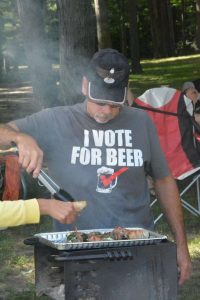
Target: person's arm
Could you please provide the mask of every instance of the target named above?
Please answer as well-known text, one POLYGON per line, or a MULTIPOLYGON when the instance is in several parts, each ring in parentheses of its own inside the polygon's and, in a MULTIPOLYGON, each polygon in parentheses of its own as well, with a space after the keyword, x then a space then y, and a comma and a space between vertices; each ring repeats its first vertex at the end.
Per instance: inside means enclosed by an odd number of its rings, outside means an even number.
POLYGON ((86 201, 64 202, 58 200, 52 199, 44 199, 39 199, 20 200, 10 201, 0 201, 0 227, 7 227, 23 225, 28 224, 39 223, 40 219, 40 215, 48 215, 54 218, 60 222, 64 224, 69 224, 74 222, 76 218, 78 213, 86 206, 86 201))
POLYGON ((40 148, 35 140, 30 136, 19 131, 18 127, 13 123, 11 122, 7 124, 0 127, 0 147, 10 147, 14 144, 13 143, 17 146, 19 153, 19 163, 21 166, 23 168, 29 173, 33 172, 33 176, 35 179, 38 175, 40 171, 42 165, 43 159, 43 152, 40 148))
POLYGON ((188 249, 187 241, 184 223, 182 207, 178 189, 175 181, 172 176, 168 176, 161 179, 154 180, 155 186, 156 194, 163 208, 164 213, 167 219, 170 226, 176 242, 177 246, 177 262, 180 274, 179 280, 179 284, 182 285, 191 275, 191 261, 188 249))
POLYGON ((200 114, 198 113, 194 113, 194 117, 196 122, 199 124, 200 124, 200 114))
POLYGON ((0 201, 0 227, 6 227, 17 226, 25 224, 28 224, 39 223, 40 217, 40 211, 38 203, 36 199, 25 200, 5 201, 0 201))
POLYGON ((77 216, 77 213, 81 213, 79 212, 86 207, 86 201, 65 202, 59 200, 51 199, 39 199, 37 200, 38 202, 41 216, 42 215, 48 215, 57 220, 61 223, 66 224, 70 224, 74 222, 77 216))

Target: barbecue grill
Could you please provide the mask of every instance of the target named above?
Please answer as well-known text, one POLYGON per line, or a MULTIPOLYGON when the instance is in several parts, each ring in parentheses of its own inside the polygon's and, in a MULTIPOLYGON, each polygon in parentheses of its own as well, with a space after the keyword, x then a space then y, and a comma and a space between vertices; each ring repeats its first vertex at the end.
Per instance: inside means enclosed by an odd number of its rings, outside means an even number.
MULTIPOLYGON (((150 231, 149 230, 147 238, 129 240, 111 241, 83 242, 71 243, 67 241, 66 237, 70 232, 57 232, 36 234, 33 238, 25 240, 25 243, 34 246, 35 267, 35 277, 36 291, 37 295, 42 295, 45 291, 60 285, 64 285, 64 295, 54 299, 59 300, 61 299, 70 300, 173 300, 177 299, 177 276, 176 247, 174 243, 168 241, 166 237, 150 231)), ((101 229, 98 231, 107 231, 101 229)))

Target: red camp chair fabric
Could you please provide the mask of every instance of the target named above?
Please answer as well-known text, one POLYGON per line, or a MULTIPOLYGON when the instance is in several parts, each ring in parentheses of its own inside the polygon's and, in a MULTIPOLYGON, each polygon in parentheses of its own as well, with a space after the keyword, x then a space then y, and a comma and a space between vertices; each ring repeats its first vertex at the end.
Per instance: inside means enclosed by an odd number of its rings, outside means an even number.
POLYGON ((167 87, 148 89, 144 94, 135 99, 135 103, 141 108, 146 109, 146 111, 152 119, 156 126, 162 149, 163 149, 171 171, 174 177, 178 179, 182 179, 195 172, 196 172, 196 168, 200 167, 200 156, 197 150, 194 146, 194 134, 191 119, 193 112, 192 102, 179 91, 175 89, 167 87))
POLYGON ((20 189, 20 167, 18 162, 18 158, 16 155, 8 154, 9 155, 4 155, 0 156, 0 164, 5 165, 5 175, 4 180, 3 191, 2 200, 15 200, 19 199, 20 189))
MULTIPOLYGON (((160 87, 147 90, 147 91, 136 99, 135 100, 134 106, 145 110, 151 118, 156 126, 160 142, 168 163, 169 167, 174 178, 180 180, 187 178, 194 174, 189 183, 180 194, 182 203, 185 208, 195 216, 200 216, 200 197, 199 192, 200 164, 200 155, 195 145, 195 139, 193 123, 193 106, 192 101, 185 96, 179 91, 175 89, 167 87, 160 87), (193 206, 181 197, 196 183, 197 193, 197 208, 193 206)), ((155 223, 161 218, 162 214, 155 220, 155 223)), ((152 206, 157 200, 156 198, 152 203, 152 206)))

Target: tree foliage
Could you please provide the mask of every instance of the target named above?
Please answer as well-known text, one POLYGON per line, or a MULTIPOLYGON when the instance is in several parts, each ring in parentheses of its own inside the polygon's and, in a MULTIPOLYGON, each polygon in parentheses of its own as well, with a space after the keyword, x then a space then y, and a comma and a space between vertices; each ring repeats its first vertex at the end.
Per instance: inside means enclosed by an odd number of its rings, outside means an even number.
MULTIPOLYGON (((199 8, 199 0, 194 1, 188 0, 170 0, 169 4, 171 8, 173 21, 173 27, 175 38, 175 51, 176 55, 195 52, 200 49, 197 42, 196 44, 196 30, 198 32, 198 22, 197 20, 200 13, 199 8)), ((11 47, 14 54, 15 48, 19 47, 22 54, 21 56, 13 54, 14 59, 21 64, 24 59, 22 43, 23 38, 20 31, 19 19, 16 6, 16 0, 1 0, 0 5, 0 43, 2 51, 7 51, 8 53, 11 47), (12 47, 9 45, 13 43, 12 47)), ((109 29, 111 35, 112 47, 122 50, 122 36, 124 36, 125 44, 126 42, 125 50, 128 55, 130 54, 129 37, 130 20, 128 14, 128 0, 102 0, 106 3, 109 29), (123 28, 124 32, 122 35, 122 29, 123 28)), ((144 0, 137 1, 137 23, 139 36, 140 52, 140 58, 153 57, 153 46, 152 41, 150 13, 148 1, 144 0)), ((44 17, 45 31, 49 40, 48 50, 51 51, 52 58, 58 62, 59 58, 59 53, 58 49, 59 41, 59 28, 58 30, 59 23, 56 0, 44 0, 44 17)), ((157 1, 161 3, 166 1, 157 1)))
POLYGON ((76 94, 82 73, 78 67, 86 64, 88 58, 99 48, 112 46, 125 54, 130 60, 133 72, 141 72, 140 58, 166 57, 197 53, 200 49, 200 0, 193 1, 189 0, 117 0, 33 0, 1 0, 0 5, 0 81, 8 79, 11 72, 18 72, 18 66, 28 64, 31 71, 32 82, 39 79, 41 86, 55 87, 54 91, 36 97, 42 103, 46 103, 50 106, 58 104, 58 99, 53 103, 58 94, 55 83, 60 82, 59 90, 62 96, 62 104, 66 103, 67 95, 71 100, 67 104, 75 102, 76 94), (22 3, 27 10, 24 19, 18 14, 17 3, 22 3), (41 11, 31 15, 31 8, 37 4, 41 11), (35 61, 31 58, 34 48, 39 59, 35 61), (96 11, 96 24, 92 8, 92 4, 96 11), (58 76, 48 81, 50 74, 58 76), (55 64, 60 70, 60 75, 55 70, 55 64), (36 23, 33 28, 30 24, 31 20, 36 23), (48 68, 48 77, 43 71, 48 68), (24 33, 28 27, 30 33, 24 33), (34 35, 36 27, 38 36, 34 35), (42 97, 49 99, 43 102, 42 97), (73 78, 79 79, 76 83, 73 78), (38 70, 42 71, 37 75, 38 70), (48 67, 46 61, 48 57, 48 67), (36 48, 36 39, 38 43, 36 48))

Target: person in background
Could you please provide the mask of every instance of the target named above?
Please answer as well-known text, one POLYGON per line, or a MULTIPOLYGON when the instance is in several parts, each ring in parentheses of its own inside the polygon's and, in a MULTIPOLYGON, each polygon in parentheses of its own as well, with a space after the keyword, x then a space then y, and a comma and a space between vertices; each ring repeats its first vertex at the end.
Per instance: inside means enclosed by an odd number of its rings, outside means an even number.
POLYGON ((200 78, 198 78, 192 81, 195 87, 200 94, 200 78))
POLYGON ((193 82, 189 82, 189 81, 184 83, 181 90, 182 90, 183 94, 187 96, 188 98, 192 100, 194 106, 194 110, 196 114, 197 112, 196 110, 197 104, 198 103, 200 99, 200 95, 193 82))
POLYGON ((134 97, 135 98, 133 93, 129 87, 127 94, 127 104, 128 106, 132 106, 134 101, 134 97))
POLYGON ((189 82, 185 82, 182 87, 182 92, 187 98, 191 99, 193 104, 194 110, 194 117, 197 123, 200 124, 200 94, 198 90, 197 90, 195 85, 194 82, 187 81, 189 82))
MULTIPOLYGON (((200 78, 196 78, 198 79, 193 80, 193 83, 195 87, 199 94, 200 96, 200 78)), ((199 101, 198 100, 195 106, 195 109, 197 113, 200 113, 200 98, 199 101)))
MULTIPOLYGON (((155 127, 149 116, 144 111, 126 106, 129 76, 129 64, 127 58, 116 50, 112 49, 103 49, 95 53, 89 64, 82 81, 82 92, 86 98, 84 102, 71 106, 66 106, 47 109, 22 119, 13 121, 0 128, 0 146, 10 146, 13 142, 17 145, 19 152, 19 163, 29 173, 33 172, 34 177, 38 177, 43 161, 43 156, 46 162, 50 176, 58 183, 60 187, 67 191, 76 199, 87 199, 88 206, 77 219, 76 224, 79 229, 113 228, 117 226, 128 227, 142 227, 150 230, 154 230, 154 223, 150 205, 150 198, 147 181, 147 175, 150 174, 153 178, 157 195, 175 238, 177 246, 177 263, 180 271, 179 284, 183 284, 191 275, 191 264, 184 225, 182 207, 180 198, 176 183, 169 171, 164 155, 161 149, 155 127)), ((68 230, 72 227, 55 222, 55 231, 68 230)))
POLYGON ((58 200, 52 199, 30 199, 28 200, 1 201, 0 202, 0 227, 7 227, 23 225, 28 224, 39 223, 41 215, 48 215, 54 218, 63 224, 69 224, 74 222, 78 213, 83 209, 85 205, 85 201, 73 202, 63 202, 58 200))

